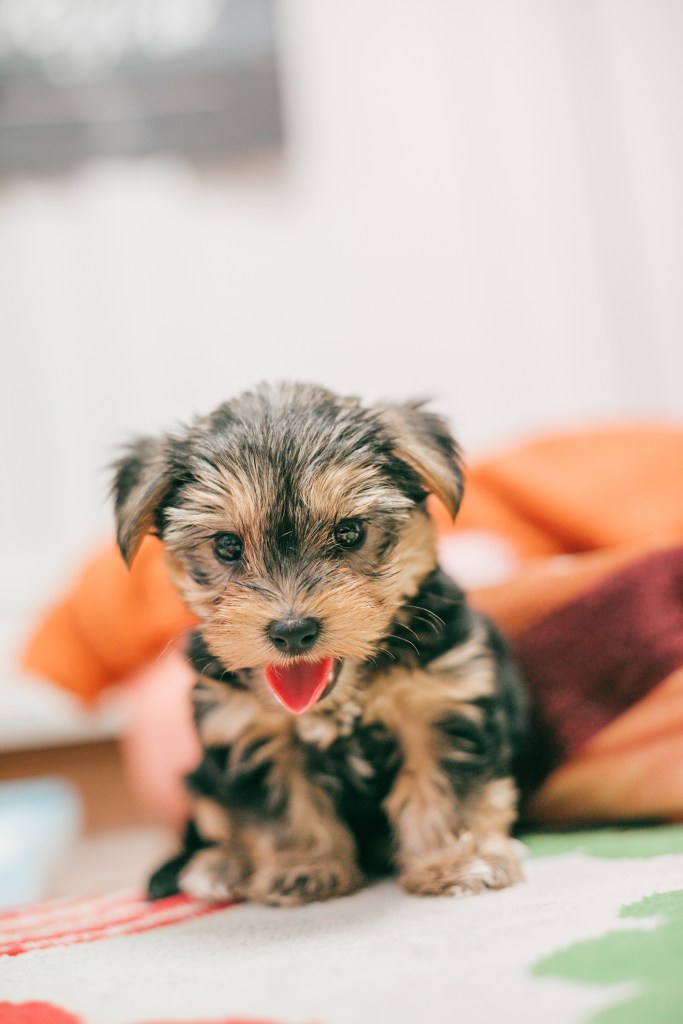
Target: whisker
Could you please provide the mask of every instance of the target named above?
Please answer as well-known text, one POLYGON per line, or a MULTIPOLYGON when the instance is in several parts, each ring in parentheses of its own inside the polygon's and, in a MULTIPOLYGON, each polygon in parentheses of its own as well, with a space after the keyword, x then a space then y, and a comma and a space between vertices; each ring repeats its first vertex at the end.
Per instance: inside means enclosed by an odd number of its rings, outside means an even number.
POLYGON ((417 633, 410 627, 406 623, 400 622, 396 624, 401 628, 408 630, 415 638, 419 642, 420 639, 417 633))
POLYGON ((445 628, 445 623, 443 619, 430 609, 422 606, 415 606, 407 604, 404 607, 419 611, 425 612, 427 614, 432 616, 441 626, 445 628))
POLYGON ((183 638, 184 634, 178 634, 170 639, 165 645, 162 650, 158 653, 155 660, 156 662, 160 661, 167 652, 171 646, 179 642, 183 638))
MULTIPOLYGON (((390 651, 383 647, 377 648, 377 655, 386 655, 390 657, 395 661, 397 660, 395 655, 390 651)), ((368 662, 375 665, 377 660, 377 656, 366 659, 368 662)))
POLYGON ((412 619, 423 623, 428 626, 434 631, 436 635, 439 635, 440 631, 436 624, 430 620, 418 615, 413 615, 412 619))
POLYGON ((415 644, 405 638, 399 637, 393 634, 387 634, 387 637, 397 640, 398 642, 402 642, 407 644, 413 648, 418 656, 419 658, 419 651, 415 644))

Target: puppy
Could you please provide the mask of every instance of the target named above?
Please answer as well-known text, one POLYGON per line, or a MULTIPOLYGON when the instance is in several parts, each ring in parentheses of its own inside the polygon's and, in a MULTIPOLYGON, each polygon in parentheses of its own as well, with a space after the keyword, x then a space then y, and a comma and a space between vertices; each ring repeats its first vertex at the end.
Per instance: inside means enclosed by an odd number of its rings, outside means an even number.
POLYGON ((149 531, 163 539, 172 578, 200 623, 188 640, 187 656, 198 677, 193 694, 194 718, 203 751, 201 763, 187 778, 192 810, 180 854, 153 875, 148 890, 153 900, 181 890, 206 902, 245 898, 268 904, 293 905, 354 892, 368 875, 393 870, 410 893, 464 895, 514 884, 521 876, 509 830, 517 814, 512 764, 522 734, 523 708, 516 671, 494 627, 468 606, 462 590, 438 568, 426 497, 433 492, 455 516, 462 493, 461 455, 444 421, 415 404, 369 407, 310 385, 258 387, 176 434, 136 440, 116 466, 114 489, 119 547, 128 565, 149 531))

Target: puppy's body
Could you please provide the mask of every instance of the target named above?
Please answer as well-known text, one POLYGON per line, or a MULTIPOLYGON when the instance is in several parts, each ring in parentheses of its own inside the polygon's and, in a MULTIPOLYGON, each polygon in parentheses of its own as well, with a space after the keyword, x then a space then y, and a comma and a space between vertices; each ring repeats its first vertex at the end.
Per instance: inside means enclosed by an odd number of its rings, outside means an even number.
POLYGON ((437 568, 433 537, 424 497, 432 490, 455 512, 462 491, 458 452, 442 421, 414 406, 367 409, 314 387, 263 388, 223 407, 179 437, 140 441, 119 465, 116 488, 120 546, 129 560, 145 532, 154 526, 166 544, 174 578, 201 621, 187 652, 199 678, 194 690, 195 722, 204 752, 200 766, 187 778, 193 809, 182 853, 152 877, 150 895, 163 896, 180 888, 209 901, 243 897, 280 905, 353 892, 367 873, 396 868, 404 888, 417 893, 465 893, 512 884, 520 876, 509 830, 517 811, 512 765, 521 730, 519 687, 513 665, 493 627, 468 607, 462 591, 437 568))

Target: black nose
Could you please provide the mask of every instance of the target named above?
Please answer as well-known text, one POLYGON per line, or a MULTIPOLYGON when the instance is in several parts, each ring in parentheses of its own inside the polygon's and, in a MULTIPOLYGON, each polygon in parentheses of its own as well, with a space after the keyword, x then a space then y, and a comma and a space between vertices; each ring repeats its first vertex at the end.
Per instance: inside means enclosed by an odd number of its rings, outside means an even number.
POLYGON ((268 628, 268 636, 275 647, 284 653, 295 654, 306 652, 312 648, 320 631, 320 622, 314 617, 301 618, 273 621, 268 628))

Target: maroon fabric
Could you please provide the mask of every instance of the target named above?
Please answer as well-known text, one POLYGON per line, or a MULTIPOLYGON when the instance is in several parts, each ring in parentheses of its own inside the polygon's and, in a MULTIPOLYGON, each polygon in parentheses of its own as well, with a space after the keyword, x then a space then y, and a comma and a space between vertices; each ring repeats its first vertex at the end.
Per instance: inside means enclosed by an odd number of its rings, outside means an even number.
POLYGON ((580 747, 683 664, 683 546, 657 552, 626 568, 592 590, 547 616, 517 637, 514 646, 529 689, 532 707, 533 732, 529 783, 537 784, 552 770, 575 754, 580 747))

